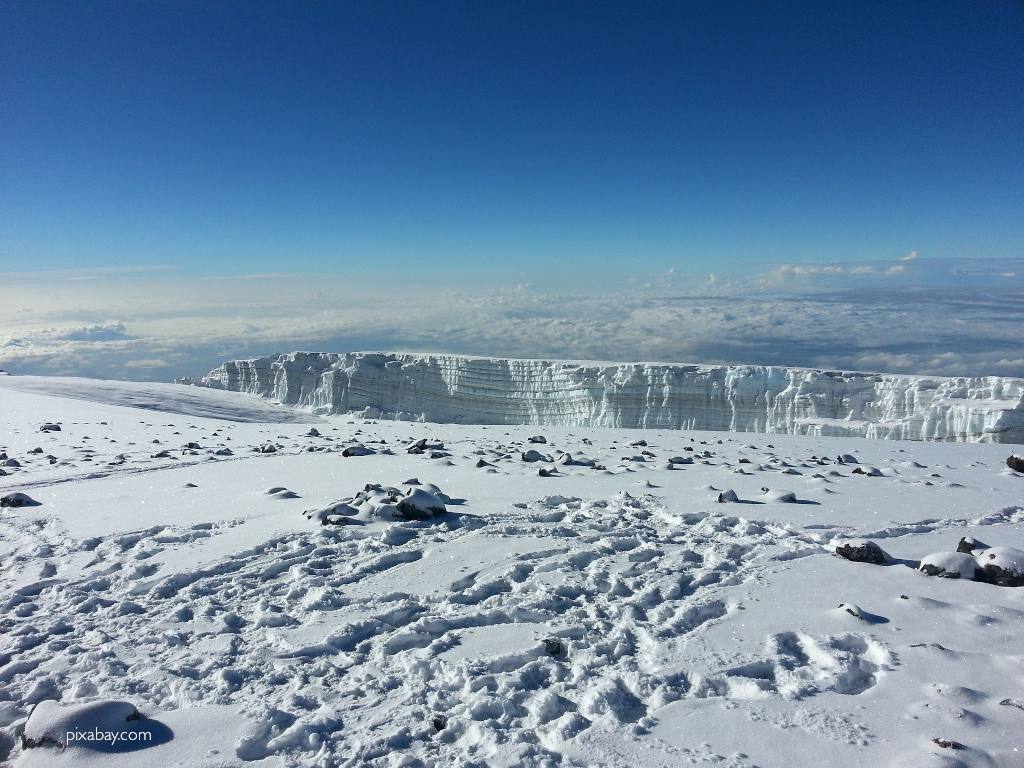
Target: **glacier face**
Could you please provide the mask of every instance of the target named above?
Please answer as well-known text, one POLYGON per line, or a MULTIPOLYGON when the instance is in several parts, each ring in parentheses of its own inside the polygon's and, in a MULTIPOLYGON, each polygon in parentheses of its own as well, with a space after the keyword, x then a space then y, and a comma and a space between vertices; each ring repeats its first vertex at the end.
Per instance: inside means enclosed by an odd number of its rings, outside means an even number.
POLYGON ((179 383, 250 393, 324 413, 359 412, 366 416, 442 422, 714 430, 928 440, 1024 443, 1024 380, 998 377, 952 378, 828 371, 773 366, 571 362, 363 352, 343 353, 298 352, 255 359, 229 361, 199 379, 179 379, 179 383))

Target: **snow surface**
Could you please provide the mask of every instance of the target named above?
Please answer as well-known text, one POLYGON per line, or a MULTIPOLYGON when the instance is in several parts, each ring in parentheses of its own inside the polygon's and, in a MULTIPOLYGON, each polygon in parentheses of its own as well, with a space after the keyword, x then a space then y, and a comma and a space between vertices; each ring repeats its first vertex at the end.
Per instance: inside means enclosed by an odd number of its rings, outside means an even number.
MULTIPOLYGON (((318 419, 295 409, 278 406, 257 397, 233 397, 224 392, 174 389, 159 383, 115 381, 72 377, 17 376, 7 375, 0 380, 0 386, 26 392, 35 392, 114 405, 132 406, 141 409, 213 417, 221 420, 243 422, 285 422, 316 423, 318 419)), ((52 424, 39 424, 41 431, 52 424)))
POLYGON ((258 359, 229 361, 203 377, 178 380, 186 384, 250 393, 328 413, 357 412, 366 417, 482 424, 531 424, 641 428, 671 428, 952 441, 1024 442, 1024 380, 1004 377, 947 378, 747 365, 689 365, 658 363, 610 363, 498 359, 445 355, 421 355, 357 352, 340 354, 297 352, 258 359))
POLYGON ((0 509, 0 758, 18 766, 393 766, 822 766, 1019 766, 1024 764, 1024 589, 927 576, 915 570, 925 555, 954 551, 963 535, 986 541, 1004 561, 1024 546, 1024 479, 1004 468, 1005 449, 998 445, 873 441, 851 438, 553 426, 476 426, 322 417, 314 434, 268 402, 261 422, 245 395, 154 385, 80 383, 35 379, 31 390, 0 385, 0 449, 21 463, 0 477, 0 493, 28 492, 40 505, 0 509), (34 705, 52 719, 106 711, 118 700, 133 705, 162 737, 135 751, 21 746, 20 734, 34 705), (443 496, 446 511, 418 521, 378 514, 391 488, 443 496), (849 562, 831 553, 838 544, 860 538, 877 541, 893 558, 886 566, 849 562), (573 464, 521 460, 540 431, 544 456, 573 455, 573 464), (333 525, 314 512, 352 500, 333 525), (375 453, 342 457, 343 448, 359 443, 375 453), (856 467, 878 467, 882 475, 853 474, 856 467))

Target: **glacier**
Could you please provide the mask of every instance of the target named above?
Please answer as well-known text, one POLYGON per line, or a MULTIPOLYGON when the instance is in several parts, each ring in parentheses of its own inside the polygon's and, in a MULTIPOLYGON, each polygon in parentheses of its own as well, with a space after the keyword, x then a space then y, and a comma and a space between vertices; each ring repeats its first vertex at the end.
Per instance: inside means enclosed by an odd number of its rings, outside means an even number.
POLYGON ((252 394, 323 414, 355 413, 365 417, 456 423, 707 430, 942 441, 1024 443, 1024 379, 1001 377, 942 377, 821 370, 778 366, 584 362, 528 359, 503 359, 440 354, 400 354, 377 352, 322 353, 297 352, 226 362, 203 377, 177 379, 178 383, 252 394))

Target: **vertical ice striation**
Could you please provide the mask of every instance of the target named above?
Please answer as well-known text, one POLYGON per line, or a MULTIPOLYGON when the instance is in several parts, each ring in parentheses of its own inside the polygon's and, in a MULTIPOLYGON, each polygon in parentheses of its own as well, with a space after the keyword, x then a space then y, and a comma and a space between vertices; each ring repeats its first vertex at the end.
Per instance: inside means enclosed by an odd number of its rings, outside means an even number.
POLYGON ((751 365, 688 365, 641 363, 604 363, 480 358, 449 355, 299 352, 256 359, 229 361, 200 379, 183 379, 179 382, 254 394, 328 413, 360 412, 374 416, 442 422, 695 429, 852 436, 922 440, 1024 442, 1024 380, 998 377, 951 378, 862 373, 751 365))

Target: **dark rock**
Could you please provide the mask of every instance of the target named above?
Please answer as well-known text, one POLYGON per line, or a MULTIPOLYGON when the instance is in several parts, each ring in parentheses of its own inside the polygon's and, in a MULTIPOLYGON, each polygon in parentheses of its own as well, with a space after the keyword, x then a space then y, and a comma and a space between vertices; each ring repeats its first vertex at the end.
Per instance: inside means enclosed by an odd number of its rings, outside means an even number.
POLYGON ((528 442, 534 444, 546 444, 547 442, 546 437, 539 435, 528 438, 528 442))
POLYGON ((960 538, 956 552, 970 554, 979 549, 987 549, 989 546, 969 536, 960 538))
POLYGON ((890 558, 878 545, 870 541, 858 541, 840 545, 835 549, 835 553, 842 558, 855 562, 883 565, 889 562, 890 558))
POLYGON ((356 445, 345 448, 342 452, 342 457, 355 457, 375 454, 375 450, 362 445, 356 445))
POLYGON ((941 748, 956 750, 964 749, 964 745, 954 741, 937 738, 933 738, 931 741, 941 748))
POLYGON ((446 716, 442 714, 435 714, 432 719, 432 725, 437 733, 447 728, 448 720, 446 716))
POLYGON ((561 656, 565 654, 565 646, 559 638, 545 638, 543 642, 546 652, 552 656, 561 656))
POLYGON ((18 492, 14 492, 3 495, 0 499, 0 507, 7 507, 14 508, 35 506, 39 506, 41 503, 33 499, 25 493, 18 492))
POLYGON ((1006 465, 1012 470, 1019 472, 1024 473, 1024 457, 1014 455, 1010 455, 1006 461, 1006 465))

